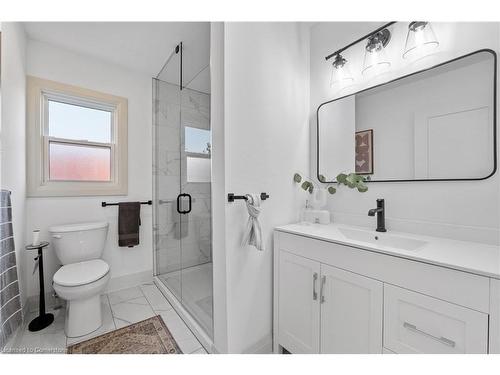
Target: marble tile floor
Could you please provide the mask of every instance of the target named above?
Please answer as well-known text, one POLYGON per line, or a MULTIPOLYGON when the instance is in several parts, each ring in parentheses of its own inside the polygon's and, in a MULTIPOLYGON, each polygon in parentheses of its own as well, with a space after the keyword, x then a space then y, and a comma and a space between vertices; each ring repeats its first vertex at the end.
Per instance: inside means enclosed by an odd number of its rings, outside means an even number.
POLYGON ((4 353, 50 353, 54 354, 65 353, 67 346, 86 340, 156 315, 160 315, 184 354, 207 354, 205 350, 166 299, 153 283, 149 283, 103 295, 101 297, 103 316, 103 325, 97 330, 85 336, 74 338, 67 338, 64 332, 65 310, 63 309, 48 311, 55 315, 54 324, 39 332, 29 332, 28 323, 35 317, 37 313, 30 313, 24 324, 12 338, 3 350, 4 353))

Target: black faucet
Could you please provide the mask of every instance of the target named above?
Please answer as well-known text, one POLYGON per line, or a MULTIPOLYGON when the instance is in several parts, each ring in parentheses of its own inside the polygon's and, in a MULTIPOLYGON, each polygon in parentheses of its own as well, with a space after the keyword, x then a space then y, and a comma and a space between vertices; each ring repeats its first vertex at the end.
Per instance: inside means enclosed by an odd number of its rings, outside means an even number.
POLYGON ((368 210, 368 216, 375 216, 376 213, 377 215, 377 226, 376 231, 381 232, 385 232, 387 231, 385 227, 385 204, 384 199, 377 199, 377 208, 368 210))

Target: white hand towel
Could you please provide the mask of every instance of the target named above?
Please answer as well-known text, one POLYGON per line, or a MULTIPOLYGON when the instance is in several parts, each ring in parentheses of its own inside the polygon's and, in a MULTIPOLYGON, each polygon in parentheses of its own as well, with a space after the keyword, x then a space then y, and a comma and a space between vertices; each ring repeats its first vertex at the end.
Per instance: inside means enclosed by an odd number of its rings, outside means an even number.
POLYGON ((262 238, 262 232, 258 217, 261 211, 260 206, 260 196, 257 194, 247 194, 246 206, 248 211, 249 217, 242 242, 242 246, 249 245, 256 247, 259 251, 264 251, 264 242, 262 238))

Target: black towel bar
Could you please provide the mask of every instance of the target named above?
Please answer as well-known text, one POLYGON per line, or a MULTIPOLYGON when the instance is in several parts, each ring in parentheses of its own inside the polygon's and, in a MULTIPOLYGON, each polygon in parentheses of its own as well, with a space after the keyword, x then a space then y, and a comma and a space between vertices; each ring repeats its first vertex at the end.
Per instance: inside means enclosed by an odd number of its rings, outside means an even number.
MULTIPOLYGON (((228 202, 233 202, 236 200, 247 200, 247 199, 246 195, 236 195, 233 193, 228 193, 228 202)), ((269 198, 270 197, 268 193, 262 192, 260 195, 261 200, 265 200, 269 198)))
MULTIPOLYGON (((111 206, 116 206, 120 204, 118 203, 109 203, 102 201, 101 204, 102 207, 111 206)), ((149 201, 141 202, 139 203, 141 204, 152 205, 152 200, 147 200, 149 201)))

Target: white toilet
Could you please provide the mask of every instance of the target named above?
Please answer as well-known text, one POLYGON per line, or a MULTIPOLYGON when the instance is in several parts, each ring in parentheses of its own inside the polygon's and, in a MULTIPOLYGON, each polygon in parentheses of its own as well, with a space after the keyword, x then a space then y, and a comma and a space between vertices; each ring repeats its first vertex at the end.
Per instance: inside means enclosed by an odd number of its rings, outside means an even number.
POLYGON ((95 222, 89 223, 62 225, 49 228, 50 233, 57 257, 63 265, 54 275, 53 280, 54 289, 59 297, 67 301, 65 327, 65 332, 68 337, 79 337, 97 330, 102 324, 102 317, 100 295, 105 288, 110 278, 109 265, 101 257, 103 252, 108 230, 108 222, 95 222))

